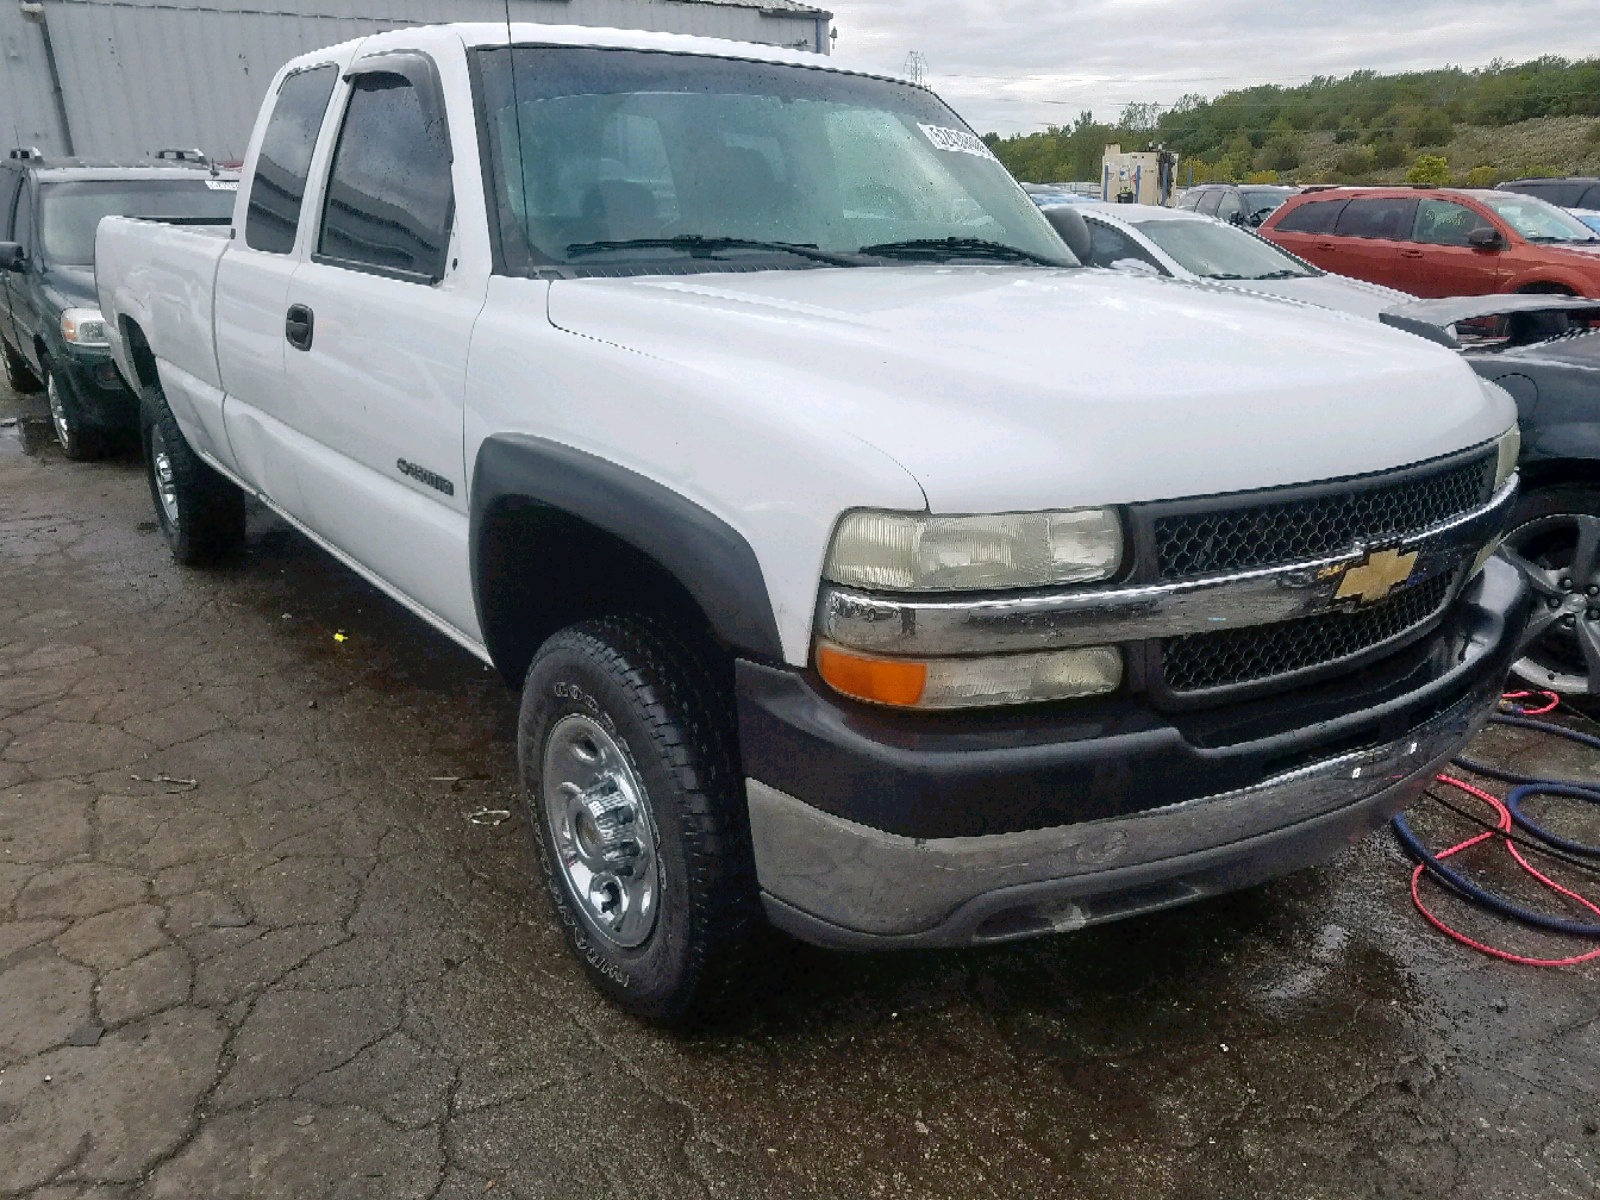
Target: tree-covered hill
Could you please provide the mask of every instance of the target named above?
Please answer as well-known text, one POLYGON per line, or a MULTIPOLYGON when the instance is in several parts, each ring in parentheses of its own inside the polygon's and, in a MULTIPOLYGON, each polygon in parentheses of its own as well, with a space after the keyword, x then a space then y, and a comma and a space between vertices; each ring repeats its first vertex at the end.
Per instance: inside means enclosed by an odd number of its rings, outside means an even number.
POLYGON ((1363 70, 1342 78, 1322 77, 1292 88, 1266 84, 1207 99, 1191 94, 1172 106, 1129 104, 1115 124, 1100 123, 1085 111, 1072 124, 1018 137, 986 139, 1017 176, 1029 181, 1098 180, 1104 144, 1120 141, 1126 149, 1161 142, 1181 154, 1180 179, 1220 179, 1275 178, 1296 182, 1389 182, 1402 177, 1425 156, 1444 158, 1452 179, 1479 184, 1519 174, 1553 174, 1600 168, 1600 61, 1547 57, 1520 64, 1498 62, 1472 72, 1453 67, 1391 76, 1363 70))

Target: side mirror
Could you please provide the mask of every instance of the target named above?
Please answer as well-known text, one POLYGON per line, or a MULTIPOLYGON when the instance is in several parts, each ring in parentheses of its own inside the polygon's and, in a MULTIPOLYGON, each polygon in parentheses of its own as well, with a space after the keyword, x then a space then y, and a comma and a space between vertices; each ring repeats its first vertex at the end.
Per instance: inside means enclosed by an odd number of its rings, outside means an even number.
POLYGON ((1474 248, 1489 250, 1499 249, 1503 247, 1504 243, 1502 235, 1492 227, 1484 226, 1473 229, 1468 236, 1468 244, 1474 248))
POLYGON ((19 244, 14 242, 0 242, 0 272, 17 272, 24 269, 27 261, 23 247, 19 244))
POLYGON ((1044 217, 1079 261, 1086 264, 1091 254, 1092 240, 1088 224, 1075 205, 1065 204, 1042 211, 1044 217))
POLYGON ((1230 214, 1227 218, 1227 222, 1232 225, 1241 227, 1246 225, 1247 221, 1245 214, 1241 211, 1237 211, 1230 214))
POLYGON ((1132 258, 1124 258, 1113 261, 1110 265, 1110 269, 1136 276, 1151 277, 1160 277, 1161 272, 1151 264, 1143 260, 1132 258))

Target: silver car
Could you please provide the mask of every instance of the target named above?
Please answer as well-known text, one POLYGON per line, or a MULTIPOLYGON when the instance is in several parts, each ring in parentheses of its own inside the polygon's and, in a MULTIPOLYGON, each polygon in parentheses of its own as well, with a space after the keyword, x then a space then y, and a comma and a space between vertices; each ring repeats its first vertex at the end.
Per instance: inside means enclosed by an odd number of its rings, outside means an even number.
POLYGON ((1372 319, 1391 306, 1415 299, 1406 293, 1367 282, 1327 273, 1244 229, 1197 213, 1153 206, 1099 203, 1076 206, 1089 225, 1093 247, 1087 265, 1210 283, 1227 288, 1287 298, 1372 319))

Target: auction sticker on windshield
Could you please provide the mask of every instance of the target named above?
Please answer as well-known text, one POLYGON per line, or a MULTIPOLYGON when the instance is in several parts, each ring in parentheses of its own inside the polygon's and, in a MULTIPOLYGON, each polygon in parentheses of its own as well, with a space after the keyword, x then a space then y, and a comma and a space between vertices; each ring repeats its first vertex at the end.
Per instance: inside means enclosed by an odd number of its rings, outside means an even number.
POLYGON ((209 179, 205 181, 205 185, 209 190, 230 191, 237 191, 239 185, 237 180, 221 180, 209 179))
POLYGON ((919 128, 936 148, 944 151, 969 154, 988 159, 998 161, 983 141, 969 132, 925 124, 919 124, 919 128))

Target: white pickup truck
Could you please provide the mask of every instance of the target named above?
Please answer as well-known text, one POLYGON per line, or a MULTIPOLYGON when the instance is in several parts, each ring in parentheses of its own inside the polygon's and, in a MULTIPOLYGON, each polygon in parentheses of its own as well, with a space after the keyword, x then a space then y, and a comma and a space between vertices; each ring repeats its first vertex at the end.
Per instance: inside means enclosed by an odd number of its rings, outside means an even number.
POLYGON ((1519 574, 1492 554, 1516 488, 1514 406, 1449 351, 1378 325, 1304 307, 1078 267, 1070 215, 1057 232, 968 128, 928 90, 805 54, 675 36, 533 26, 464 25, 395 31, 299 58, 277 75, 253 132, 232 227, 208 230, 110 218, 97 231, 98 292, 119 367, 140 389, 155 511, 179 561, 204 562, 237 549, 251 495, 522 689, 518 747, 533 857, 595 982, 637 1014, 667 1022, 691 1012, 759 918, 820 944, 858 948, 987 944, 1144 912, 1256 882, 1329 856, 1403 807, 1490 714, 1530 603, 1519 574))

